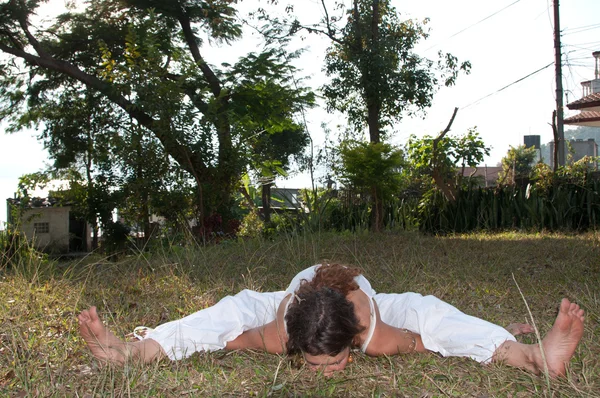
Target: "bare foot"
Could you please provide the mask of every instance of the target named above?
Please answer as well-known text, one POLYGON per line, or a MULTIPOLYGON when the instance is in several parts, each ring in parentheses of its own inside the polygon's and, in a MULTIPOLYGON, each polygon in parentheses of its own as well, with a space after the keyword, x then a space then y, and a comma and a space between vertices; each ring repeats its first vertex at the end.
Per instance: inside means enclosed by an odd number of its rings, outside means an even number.
POLYGON ((86 342, 93 355, 97 358, 103 361, 116 364, 123 364, 127 356, 127 347, 125 343, 118 338, 104 326, 97 313, 96 307, 92 307, 81 312, 78 316, 80 333, 86 342))
POLYGON ((527 324, 517 323, 512 323, 507 326, 504 328, 508 331, 514 336, 525 334, 533 333, 534 329, 531 325, 527 324))
MULTIPOLYGON (((552 377, 564 376, 566 372, 566 365, 570 360, 583 334, 584 328, 584 312, 577 303, 572 303, 567 299, 563 297, 554 325, 542 341, 549 372, 552 377)), ((540 370, 544 370, 543 360, 538 352, 535 359, 536 365, 540 370)))

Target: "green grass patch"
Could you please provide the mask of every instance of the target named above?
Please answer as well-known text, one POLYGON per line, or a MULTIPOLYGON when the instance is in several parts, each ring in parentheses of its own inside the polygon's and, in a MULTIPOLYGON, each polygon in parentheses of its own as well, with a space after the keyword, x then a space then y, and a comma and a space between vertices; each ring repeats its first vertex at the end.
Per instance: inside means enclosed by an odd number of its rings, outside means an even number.
MULTIPOLYGON (((368 396, 444 397, 475 396, 597 396, 600 389, 600 323, 600 234, 526 234, 513 232, 498 234, 474 234, 437 237, 414 233, 350 234, 327 234, 232 242, 209 246, 174 247, 161 253, 143 253, 114 263, 93 255, 74 263, 58 263, 31 255, 0 269, 0 396, 287 396, 361 397, 368 396), (550 391, 544 378, 496 364, 484 366, 465 358, 442 358, 434 353, 373 358, 356 353, 354 362, 344 371, 330 378, 306 369, 298 359, 250 351, 202 353, 178 362, 163 361, 146 366, 110 367, 97 365, 77 333, 77 312, 96 304, 105 323, 120 337, 139 325, 155 326, 206 307, 245 288, 268 291, 284 289, 297 272, 324 259, 359 266, 378 292, 416 292, 435 295, 470 314, 504 326, 512 322, 528 322, 527 310, 513 280, 513 275, 523 292, 542 334, 551 328, 560 299, 565 296, 579 303, 587 311, 585 335, 570 365, 567 378, 550 381, 550 391)), ((519 339, 530 344, 536 341, 529 335, 519 339)))

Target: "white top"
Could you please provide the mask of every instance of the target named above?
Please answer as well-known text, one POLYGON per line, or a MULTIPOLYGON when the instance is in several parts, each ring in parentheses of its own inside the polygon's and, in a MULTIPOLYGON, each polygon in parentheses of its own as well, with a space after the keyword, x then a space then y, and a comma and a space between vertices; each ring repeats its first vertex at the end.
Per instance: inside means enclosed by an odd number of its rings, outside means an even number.
MULTIPOLYGON (((376 324, 376 315, 375 304, 373 298, 376 293, 371 286, 367 279, 362 275, 358 275, 354 279, 358 285, 360 290, 364 292, 369 297, 370 309, 370 323, 367 336, 361 347, 361 351, 365 352, 372 338, 376 324)), ((300 285, 302 280, 310 281, 314 278, 317 268, 321 266, 321 264, 317 264, 302 271, 295 276, 286 290, 286 297, 290 294, 294 294, 300 285)), ((293 296, 291 297, 286 304, 284 312, 284 319, 290 304, 293 300, 293 296)), ((284 328, 287 334, 287 325, 284 320, 284 322, 284 328)))

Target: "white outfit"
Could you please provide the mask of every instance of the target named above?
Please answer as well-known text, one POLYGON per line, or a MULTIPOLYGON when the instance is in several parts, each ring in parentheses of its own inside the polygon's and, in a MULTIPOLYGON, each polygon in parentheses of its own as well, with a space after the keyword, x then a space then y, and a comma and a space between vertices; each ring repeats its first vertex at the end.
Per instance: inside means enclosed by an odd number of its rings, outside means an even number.
MULTIPOLYGON (((517 341, 506 329, 483 320, 465 314, 454 307, 432 296, 424 296, 414 293, 392 294, 376 294, 367 279, 361 275, 355 278, 361 290, 371 298, 371 326, 368 337, 360 350, 365 351, 375 326, 373 300, 377 303, 382 321, 392 326, 407 329, 420 335, 426 349, 437 352, 444 356, 466 356, 483 363, 489 362, 496 349, 507 340, 517 341)), ((177 360, 188 356, 197 351, 213 351, 225 348, 227 342, 232 341, 246 330, 266 324, 274 320, 279 305, 285 296, 295 291, 302 279, 312 280, 317 264, 297 274, 286 291, 267 293, 244 290, 234 296, 227 296, 213 306, 199 311, 181 319, 166 323, 147 333, 145 338, 150 338, 158 342, 170 359, 177 360)))

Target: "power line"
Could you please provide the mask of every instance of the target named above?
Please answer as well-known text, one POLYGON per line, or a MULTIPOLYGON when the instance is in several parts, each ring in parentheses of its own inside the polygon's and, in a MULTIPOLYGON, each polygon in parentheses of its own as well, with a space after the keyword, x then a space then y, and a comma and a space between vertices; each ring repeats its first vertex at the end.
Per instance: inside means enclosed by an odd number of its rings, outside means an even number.
POLYGON ((578 43, 576 44, 580 46, 587 45, 591 45, 600 44, 600 41, 596 41, 592 42, 578 43))
POLYGON ((461 108, 461 109, 465 109, 471 106, 480 102, 485 99, 506 89, 542 71, 554 64, 554 62, 552 62, 548 64, 511 83, 485 96, 461 108))
POLYGON ((438 46, 442 43, 460 34, 489 19, 517 3, 521 1, 522 0, 517 0, 512 3, 495 12, 490 15, 471 25, 455 33, 438 43, 426 49, 425 51, 428 51, 438 46))
POLYGON ((581 29, 574 31, 569 30, 562 34, 563 36, 576 34, 586 32, 590 30, 600 29, 600 24, 597 25, 592 27, 588 27, 584 29, 581 29))
POLYGON ((591 28, 599 27, 600 25, 600 24, 591 24, 589 25, 582 26, 571 28, 566 28, 565 31, 578 30, 584 29, 591 28))

